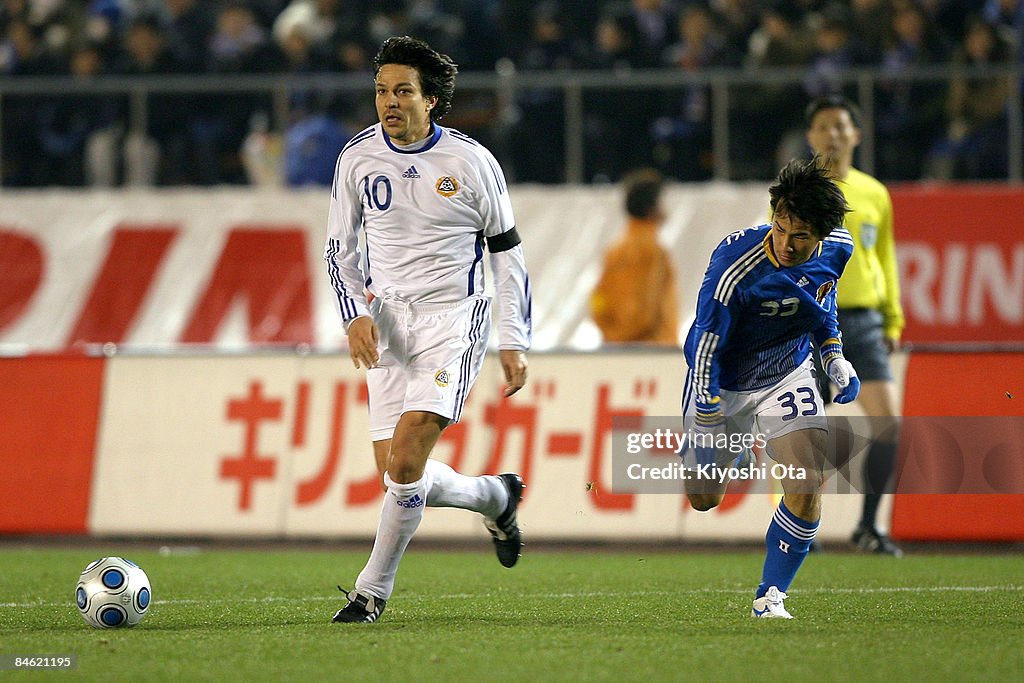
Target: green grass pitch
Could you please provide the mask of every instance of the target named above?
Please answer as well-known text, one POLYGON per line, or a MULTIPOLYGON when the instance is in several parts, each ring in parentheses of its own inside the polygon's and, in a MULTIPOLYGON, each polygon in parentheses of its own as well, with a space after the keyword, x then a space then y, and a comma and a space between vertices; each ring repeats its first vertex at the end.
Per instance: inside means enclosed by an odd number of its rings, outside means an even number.
POLYGON ((888 681, 1019 680, 1024 667, 1024 555, 911 554, 900 560, 834 552, 811 555, 791 589, 787 605, 796 620, 753 620, 749 615, 752 590, 760 576, 761 552, 625 551, 563 552, 530 548, 515 569, 502 569, 490 552, 418 550, 415 541, 403 562, 395 594, 378 624, 341 625, 328 623, 343 599, 334 584, 349 586, 365 560, 366 551, 204 549, 195 553, 161 553, 99 544, 74 550, 0 548, 0 654, 79 656, 75 672, 1 671, 0 677, 13 681, 51 679, 154 681, 212 680, 464 681, 594 681, 883 680, 888 681), (152 581, 154 602, 142 624, 131 630, 93 630, 79 616, 72 597, 78 574, 89 561, 105 555, 123 555, 143 566, 152 581))

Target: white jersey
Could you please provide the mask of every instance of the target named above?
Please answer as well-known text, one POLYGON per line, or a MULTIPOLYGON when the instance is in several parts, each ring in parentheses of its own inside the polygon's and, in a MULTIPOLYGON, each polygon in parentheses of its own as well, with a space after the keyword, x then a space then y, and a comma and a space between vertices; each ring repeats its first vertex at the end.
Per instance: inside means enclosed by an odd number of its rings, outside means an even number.
POLYGON ((411 151, 394 145, 378 123, 353 136, 339 155, 331 198, 325 254, 330 279, 338 298, 342 319, 346 325, 358 316, 369 315, 366 292, 385 299, 416 303, 453 303, 484 291, 483 255, 485 242, 490 253, 499 305, 499 348, 527 350, 530 344, 530 286, 503 172, 490 151, 461 132, 433 124, 431 138, 411 151))

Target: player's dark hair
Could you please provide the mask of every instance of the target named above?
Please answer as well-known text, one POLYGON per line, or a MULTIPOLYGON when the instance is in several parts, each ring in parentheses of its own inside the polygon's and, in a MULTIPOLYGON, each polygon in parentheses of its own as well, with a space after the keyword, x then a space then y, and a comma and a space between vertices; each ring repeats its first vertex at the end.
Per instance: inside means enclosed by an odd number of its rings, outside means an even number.
POLYGON ((860 130, 862 115, 860 108, 852 101, 846 97, 840 94, 831 94, 816 98, 809 103, 805 111, 804 119, 806 129, 810 128, 817 113, 823 110, 830 109, 843 109, 848 113, 854 126, 860 130))
POLYGON ((775 183, 769 188, 770 204, 773 214, 796 218, 809 225, 819 239, 824 239, 837 227, 842 226, 846 213, 851 210, 844 196, 824 162, 817 155, 809 160, 793 159, 781 170, 775 183))
POLYGON ((424 41, 407 36, 387 38, 381 45, 373 61, 374 75, 378 74, 384 64, 398 64, 416 69, 419 75, 421 89, 425 97, 436 97, 438 101, 430 113, 431 120, 435 121, 439 120, 450 111, 454 94, 455 78, 458 71, 457 66, 450 57, 434 50, 424 41))
POLYGON ((625 210, 631 216, 637 218, 650 218, 656 213, 658 206, 663 184, 663 177, 657 170, 650 168, 642 168, 630 172, 623 179, 623 184, 625 188, 625 210))

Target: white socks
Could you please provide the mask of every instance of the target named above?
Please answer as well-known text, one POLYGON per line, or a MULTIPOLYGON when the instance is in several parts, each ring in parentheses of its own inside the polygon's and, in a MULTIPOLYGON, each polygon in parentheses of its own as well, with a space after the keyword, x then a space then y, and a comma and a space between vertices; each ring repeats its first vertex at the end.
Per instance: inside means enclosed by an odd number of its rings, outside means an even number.
POLYGON ((426 502, 429 507, 451 507, 469 510, 480 513, 490 520, 498 517, 504 510, 508 502, 507 489, 496 476, 468 476, 460 474, 448 465, 436 460, 428 459, 425 464, 424 477, 427 491, 426 502))
POLYGON ((399 563, 404 552, 421 521, 427 496, 425 476, 415 482, 404 484, 395 483, 385 472, 384 482, 387 486, 374 545, 369 560, 355 582, 356 589, 386 600, 391 596, 399 563))
POLYGON ((425 504, 434 507, 453 507, 475 511, 490 519, 497 518, 508 504, 508 493, 501 480, 494 476, 471 477, 460 474, 446 464, 429 458, 425 466, 424 475, 420 480, 406 484, 395 483, 386 472, 383 480, 388 489, 385 493, 376 536, 369 560, 355 582, 356 589, 385 600, 391 596, 399 563, 423 516, 425 504))

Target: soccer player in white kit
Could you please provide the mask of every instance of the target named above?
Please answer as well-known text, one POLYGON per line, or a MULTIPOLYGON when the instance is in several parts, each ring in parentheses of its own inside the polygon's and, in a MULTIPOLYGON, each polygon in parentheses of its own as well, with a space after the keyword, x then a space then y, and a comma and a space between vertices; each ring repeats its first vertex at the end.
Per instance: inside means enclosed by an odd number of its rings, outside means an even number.
POLYGON ((377 123, 354 136, 342 151, 337 162, 329 214, 325 259, 347 333, 353 364, 368 368, 369 418, 375 458, 387 489, 371 556, 333 622, 372 622, 378 619, 392 593, 398 564, 423 515, 425 506, 462 508, 482 513, 502 566, 514 566, 523 546, 516 515, 524 484, 515 473, 470 478, 429 457, 445 426, 459 420, 464 402, 482 366, 491 326, 490 298, 484 294, 483 252, 486 244, 499 301, 499 355, 509 397, 525 385, 530 336, 530 285, 503 172, 491 153, 470 137, 436 123, 450 110, 457 68, 451 59, 412 37, 393 37, 384 41, 374 59, 377 123))

